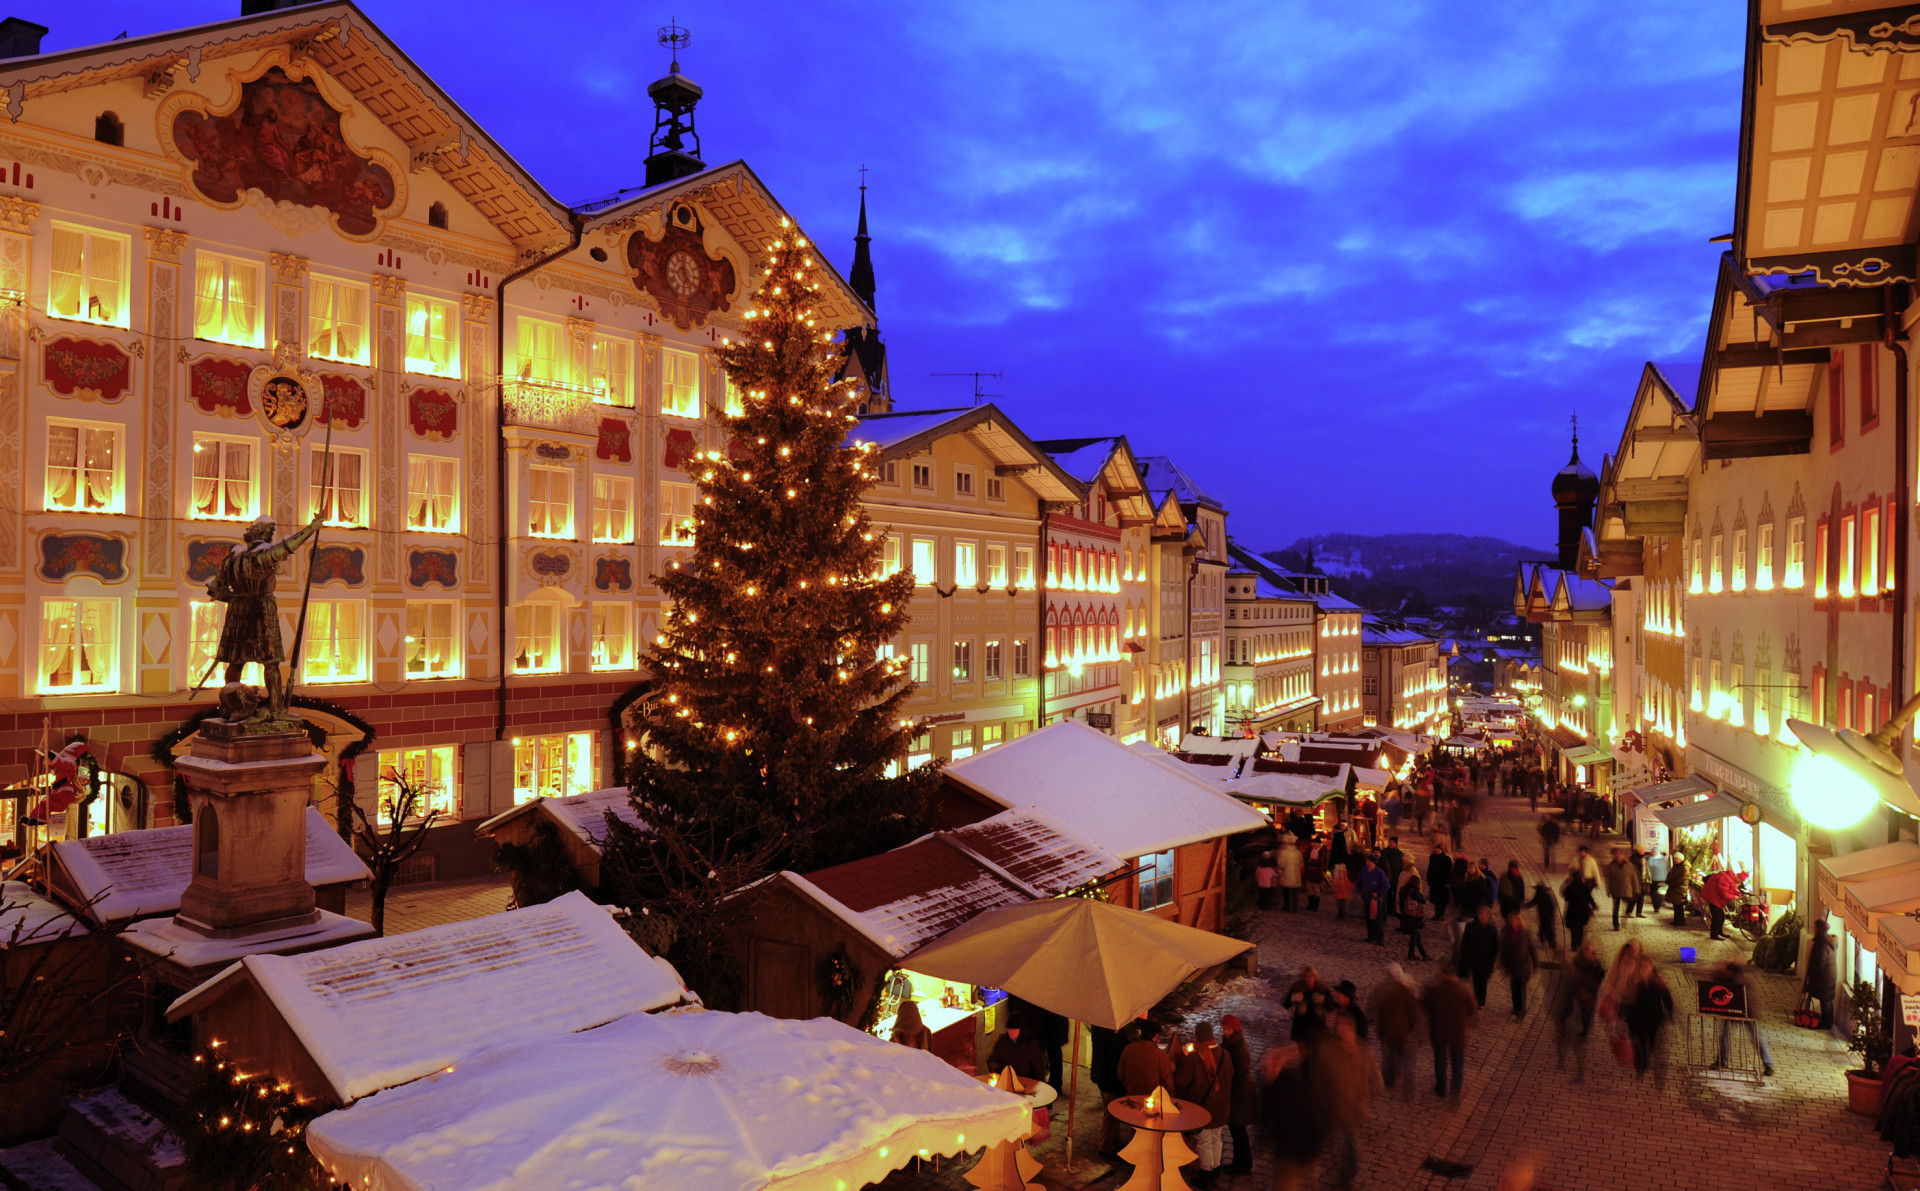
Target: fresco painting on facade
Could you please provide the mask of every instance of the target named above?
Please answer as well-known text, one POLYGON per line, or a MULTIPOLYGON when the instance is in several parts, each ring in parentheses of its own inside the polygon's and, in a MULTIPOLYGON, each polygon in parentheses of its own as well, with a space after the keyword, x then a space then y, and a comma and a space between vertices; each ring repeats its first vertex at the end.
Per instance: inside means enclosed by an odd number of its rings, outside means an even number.
POLYGON ((356 378, 329 373, 320 373, 319 378, 325 396, 317 420, 322 424, 332 423, 337 416, 339 428, 356 431, 366 419, 367 393, 361 382, 356 378))
POLYGON ((125 558, 127 542, 122 538, 82 533, 49 533, 40 537, 38 574, 47 579, 59 581, 76 574, 87 574, 109 583, 118 583, 127 577, 125 558))
POLYGON ((62 335, 47 342, 42 351, 43 375, 48 386, 58 395, 112 404, 119 401, 132 390, 132 358, 122 348, 110 342, 62 335))
POLYGON ((239 545, 238 540, 221 540, 191 539, 185 545, 185 578, 192 583, 203 583, 211 579, 217 572, 226 555, 239 545))
POLYGON ((593 586, 597 592, 631 591, 633 586, 631 560, 622 558, 601 557, 595 559, 593 586))
POLYGON ((311 565, 313 581, 316 585, 340 583, 353 587, 363 586, 367 580, 365 568, 365 552, 362 548, 339 545, 320 545, 314 551, 311 565))
POLYGON ((377 217, 395 204, 395 175, 389 168, 355 152, 343 137, 340 112, 330 105, 311 79, 293 79, 277 64, 256 79, 241 84, 238 103, 228 111, 181 110, 172 117, 172 147, 193 164, 192 183, 203 196, 218 205, 238 205, 249 191, 258 191, 270 202, 328 209, 342 235, 366 237, 378 229, 377 217))
POLYGON ((249 395, 249 382, 254 367, 244 360, 208 357, 194 361, 189 368, 189 396, 191 401, 204 412, 243 417, 251 416, 255 410, 249 395))
POLYGON ((430 585, 437 585, 450 590, 459 587, 458 567, 459 557, 454 551, 418 549, 409 551, 407 558, 408 566, 407 582, 410 587, 422 589, 430 585))
POLYGON ((663 314, 682 330, 704 325, 709 314, 728 312, 737 285, 734 267, 730 261, 709 256, 702 237, 700 220, 689 205, 675 206, 673 220, 657 240, 638 232, 629 239, 627 253, 635 287, 655 300, 663 314))
POLYGON ((682 427, 667 427, 662 430, 664 445, 662 456, 662 466, 669 470, 684 470, 691 467, 696 460, 699 444, 692 430, 682 427))
POLYGON ((443 389, 431 388, 416 388, 409 392, 407 398, 408 425, 414 435, 429 441, 449 442, 453 440, 458 428, 458 404, 453 394, 443 389))
POLYGON ((595 452, 597 459, 632 463, 631 431, 627 423, 620 418, 606 417, 599 422, 595 452))

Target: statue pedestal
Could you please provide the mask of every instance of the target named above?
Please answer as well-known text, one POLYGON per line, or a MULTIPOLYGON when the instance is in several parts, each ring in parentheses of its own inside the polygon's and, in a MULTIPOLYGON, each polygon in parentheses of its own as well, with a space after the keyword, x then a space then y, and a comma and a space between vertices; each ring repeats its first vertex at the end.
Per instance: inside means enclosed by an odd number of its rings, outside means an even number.
POLYGON ((175 767, 187 786, 194 827, 193 878, 181 897, 177 924, 207 937, 220 938, 291 928, 320 921, 313 889, 306 879, 305 808, 311 799, 313 779, 327 764, 296 721, 244 722, 210 719, 203 724, 188 754, 177 759, 175 767))

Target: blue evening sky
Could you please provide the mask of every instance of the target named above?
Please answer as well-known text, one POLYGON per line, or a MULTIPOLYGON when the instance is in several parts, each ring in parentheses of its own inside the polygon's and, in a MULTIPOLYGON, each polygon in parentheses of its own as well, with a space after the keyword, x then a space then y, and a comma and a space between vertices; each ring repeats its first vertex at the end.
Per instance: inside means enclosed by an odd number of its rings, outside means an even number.
MULTIPOLYGON (((1590 426, 1589 462, 1614 446, 1642 361, 1696 356, 1719 250, 1708 239, 1731 229, 1744 6, 1734 0, 1496 0, 1399 3, 1079 0, 568 5, 517 0, 453 4, 363 0, 364 10, 561 200, 575 202, 639 182, 652 113, 644 89, 667 65, 653 32, 673 14, 694 33, 682 69, 707 89, 697 120, 709 163, 743 157, 844 269, 852 248, 859 165, 867 164, 880 319, 900 407, 965 403, 972 384, 930 372, 1003 370, 996 400, 1034 437, 1126 433, 1141 453, 1168 453, 1229 508, 1233 536, 1259 549, 1318 532, 1456 531, 1551 543, 1550 475, 1565 461, 1568 413, 1590 426)), ((8 10, 51 26, 48 50, 238 14, 238 0, 29 0, 8 10)))

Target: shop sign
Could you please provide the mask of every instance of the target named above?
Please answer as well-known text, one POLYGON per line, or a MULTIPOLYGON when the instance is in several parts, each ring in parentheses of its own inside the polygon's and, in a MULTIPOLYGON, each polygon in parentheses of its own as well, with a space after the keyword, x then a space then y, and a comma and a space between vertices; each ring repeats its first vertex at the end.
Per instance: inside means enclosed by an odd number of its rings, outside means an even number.
POLYGON ((1900 997, 1904 1025, 1912 1027, 1920 1027, 1920 995, 1904 995, 1900 997))
POLYGON ((1698 1012, 1705 1016, 1743 1019, 1748 1017, 1747 988, 1739 983, 1707 979, 1697 981, 1698 1012))
POLYGON ((1113 727, 1113 714, 1104 712, 1086 712, 1084 721, 1091 727, 1104 731, 1111 731, 1113 727))

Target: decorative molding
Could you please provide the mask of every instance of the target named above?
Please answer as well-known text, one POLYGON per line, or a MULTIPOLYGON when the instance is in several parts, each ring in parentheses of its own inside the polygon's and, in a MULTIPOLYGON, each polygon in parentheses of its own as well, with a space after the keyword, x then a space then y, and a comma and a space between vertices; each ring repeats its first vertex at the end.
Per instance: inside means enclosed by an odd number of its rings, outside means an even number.
POLYGON ((191 583, 206 583, 212 579, 229 553, 241 544, 236 540, 189 538, 183 543, 184 578, 191 583))
POLYGON ((508 255, 496 255, 459 246, 450 246, 436 239, 429 239, 411 234, 401 228, 390 228, 378 241, 379 245, 398 253, 419 256, 437 267, 445 263, 449 263, 502 275, 511 272, 516 266, 516 258, 508 255))
POLYGON ((479 295, 465 294, 462 297, 463 312, 467 320, 489 322, 493 319, 496 306, 496 299, 479 295))
POLYGON ((148 227, 145 232, 152 253, 149 266, 149 334, 153 342, 147 374, 145 461, 142 469, 145 511, 155 519, 144 532, 143 573, 148 578, 165 579, 173 574, 173 561, 166 535, 153 528, 159 518, 173 517, 174 413, 174 386, 177 370, 163 348, 173 335, 180 268, 175 262, 187 235, 148 227))
POLYGON ((460 400, 456 393, 443 389, 418 387, 409 391, 406 398, 407 423, 413 435, 428 441, 451 442, 454 438, 458 428, 460 400))
POLYGON ((607 555, 595 557, 592 584, 594 590, 602 593, 621 592, 631 592, 634 586, 632 560, 624 557, 607 555))
POLYGON ((350 587, 361 587, 366 585, 365 551, 362 547, 342 545, 321 545, 314 551, 311 564, 311 577, 316 585, 340 584, 350 587))
POLYGON ((133 391, 132 355, 115 342, 63 335, 43 343, 41 350, 42 380, 55 395, 87 402, 117 403, 133 391))
POLYGON ((0 371, 0 572, 17 573, 23 568, 23 459, 24 416, 19 373, 14 371, 0 371))
POLYGON ((160 227, 143 227, 143 236, 150 255, 153 259, 170 263, 179 263, 181 251, 189 238, 185 231, 160 227))
POLYGON ((278 281, 291 285, 300 285, 305 283, 309 268, 309 259, 297 255, 275 252, 269 252, 270 265, 278 281))
MULTIPOLYGON (((377 525, 394 526, 401 524, 402 495, 401 486, 400 388, 404 346, 402 307, 391 303, 376 304, 374 324, 376 373, 374 378, 376 407, 375 428, 378 433, 376 511, 377 525)), ((400 577, 400 534, 389 532, 378 535, 377 578, 383 584, 398 584, 400 577)), ((392 278, 401 293, 405 282, 392 278)))
POLYGON ((41 205, 18 196, 0 195, 0 231, 31 235, 31 224, 40 215, 41 205))
POLYGON ((406 298, 407 282, 403 277, 383 275, 374 275, 370 281, 376 301, 403 306, 406 298))
POLYGON ((98 178, 89 183, 97 187, 116 184, 143 191, 178 198, 193 197, 175 170, 150 168, 126 162, 122 156, 71 151, 65 143, 57 148, 28 139, 31 130, 15 128, 0 136, 0 150, 28 164, 77 177, 98 178))

